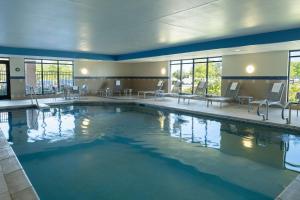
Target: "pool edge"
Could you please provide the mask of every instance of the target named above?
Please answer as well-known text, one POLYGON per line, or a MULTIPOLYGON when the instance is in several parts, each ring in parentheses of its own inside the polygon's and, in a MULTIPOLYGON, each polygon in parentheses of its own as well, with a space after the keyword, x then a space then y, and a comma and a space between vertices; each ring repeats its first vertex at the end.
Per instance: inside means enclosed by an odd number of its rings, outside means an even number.
MULTIPOLYGON (((143 105, 150 106, 156 108, 161 108, 174 111, 177 111, 189 114, 198 115, 202 116, 215 117, 219 119, 224 119, 236 121, 241 122, 245 122, 257 125, 270 126, 276 128, 281 128, 294 131, 300 131, 300 126, 297 126, 289 124, 280 123, 258 119, 253 119, 245 118, 238 116, 232 116, 224 114, 212 113, 201 111, 190 110, 185 108, 174 107, 172 106, 160 105, 149 102, 142 102, 138 100, 140 99, 125 100, 115 99, 96 100, 80 99, 74 99, 76 100, 51 102, 45 103, 46 104, 50 106, 64 105, 81 104, 87 104, 91 103, 96 104, 118 104, 126 104, 143 105)), ((26 108, 33 108, 36 106, 32 105, 15 105, 13 106, 0 106, 0 111, 3 110, 11 109, 26 108)))
MULTIPOLYGON (((145 106, 155 108, 160 108, 172 111, 176 111, 189 114, 211 117, 215 117, 219 119, 224 119, 241 122, 245 122, 258 125, 269 126, 277 128, 281 128, 291 130, 300 131, 300 127, 283 124, 279 124, 271 122, 247 119, 225 115, 198 111, 175 107, 154 104, 146 102, 128 101, 116 101, 112 102, 104 101, 82 100, 77 100, 73 101, 65 102, 60 102, 46 103, 51 106, 62 105, 81 105, 93 103, 96 105, 121 104, 128 104, 141 106, 145 106)), ((16 159, 21 168, 7 174, 11 174, 20 171, 22 172, 20 178, 23 179, 23 182, 26 182, 31 185, 18 191, 10 193, 9 187, 5 181, 7 189, 6 193, 0 191, 0 199, 2 194, 8 194, 10 199, 15 199, 14 195, 19 195, 23 192, 25 196, 24 199, 28 199, 27 195, 31 195, 32 199, 39 199, 38 195, 22 167, 16 155, 4 136, 4 135, 0 127, 0 152, 4 151, 6 148, 13 152, 13 155, 10 155, 9 159, 13 158, 16 159)), ((288 184, 284 189, 275 199, 277 200, 294 199, 298 199, 300 192, 300 174, 295 179, 288 184)), ((6 180, 1 167, 1 162, 7 158, 3 159, 0 154, 0 185, 2 184, 1 179, 1 175, 6 180)), ((29 106, 15 106, 5 109, 30 108, 29 106)), ((18 199, 23 199, 23 197, 18 196, 18 199)))
POLYGON ((300 195, 300 175, 298 175, 280 194, 276 197, 276 200, 298 200, 300 195))
POLYGON ((27 199, 38 200, 40 199, 37 193, 26 174, 26 173, 19 161, 14 151, 8 142, 0 127, 0 186, 0 199, 15 200, 13 199, 25 200, 27 199))

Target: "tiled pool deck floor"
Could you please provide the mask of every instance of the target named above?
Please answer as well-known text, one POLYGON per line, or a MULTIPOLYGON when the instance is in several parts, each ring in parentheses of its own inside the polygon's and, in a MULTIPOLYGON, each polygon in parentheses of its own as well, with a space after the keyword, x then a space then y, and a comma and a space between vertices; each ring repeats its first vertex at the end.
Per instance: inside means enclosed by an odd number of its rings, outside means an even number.
MULTIPOLYGON (((79 100, 65 100, 61 98, 55 99, 51 98, 45 99, 39 99, 39 104, 59 104, 77 102, 101 102, 124 103, 138 103, 147 105, 156 106, 163 108, 181 111, 194 114, 206 115, 223 118, 243 121, 262 124, 266 125, 286 128, 300 130, 300 115, 298 119, 295 109, 292 112, 291 124, 287 125, 285 120, 281 119, 281 109, 275 108, 270 108, 269 120, 263 122, 262 117, 257 116, 255 106, 251 113, 247 111, 248 107, 245 105, 229 104, 224 104, 222 108, 220 108, 219 103, 214 103, 208 107, 207 106, 206 101, 192 100, 189 104, 181 102, 179 105, 176 98, 160 98, 156 100, 152 98, 142 99, 144 98, 128 97, 116 97, 110 98, 94 97, 90 97, 83 97, 79 100)), ((0 130, 0 199, 38 199, 35 192, 27 178, 13 151, 3 136, 0 130)), ((300 193, 300 176, 299 176, 276 198, 279 199, 299 199, 300 193)), ((32 105, 30 100, 14 100, 10 101, 2 100, 0 103, 0 109, 6 109, 26 107, 31 107, 32 105)), ((289 113, 286 109, 286 115, 289 113)))
MULTIPOLYGON (((178 110, 191 113, 198 114, 213 116, 217 116, 223 118, 229 118, 249 122, 258 123, 266 125, 280 126, 280 127, 296 129, 300 131, 300 113, 298 118, 295 110, 292 111, 291 125, 287 125, 285 120, 281 119, 281 109, 277 108, 271 108, 269 111, 269 120, 265 121, 262 120, 262 117, 257 116, 255 107, 249 112, 247 112, 247 105, 229 104, 224 104, 221 109, 218 102, 216 102, 211 105, 207 107, 206 101, 192 100, 189 104, 181 102, 179 105, 176 98, 160 98, 156 100, 153 98, 149 98, 145 99, 132 97, 133 98, 119 97, 108 98, 94 97, 83 97, 79 100, 74 100, 77 102, 110 102, 119 103, 123 102, 132 103, 137 103, 148 104, 153 106, 157 106, 166 108, 178 110)), ((2 100, 0 103, 0 110, 4 109, 25 107, 29 107, 32 105, 30 100, 20 100, 6 101, 2 100)), ((69 103, 74 101, 72 100, 66 100, 59 98, 55 100, 52 97, 47 99, 39 99, 39 104, 56 104, 69 103)), ((288 110, 285 110, 285 116, 289 115, 288 114, 288 110)))
POLYGON ((39 199, 35 191, 26 175, 13 150, 8 143, 1 130, 0 131, 0 200, 32 200, 39 199))

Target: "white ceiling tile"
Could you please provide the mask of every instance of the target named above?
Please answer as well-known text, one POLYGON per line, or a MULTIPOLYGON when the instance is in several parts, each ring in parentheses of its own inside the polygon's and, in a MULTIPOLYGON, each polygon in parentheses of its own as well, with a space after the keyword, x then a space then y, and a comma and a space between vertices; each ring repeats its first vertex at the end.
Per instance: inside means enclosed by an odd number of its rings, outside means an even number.
POLYGON ((16 0, 0 0, 0 46, 5 46, 72 51, 83 51, 108 54, 119 54, 167 47, 176 45, 237 36, 293 28, 300 27, 300 0, 294 0, 167 0, 92 0, 28 0, 24 1, 16 0))

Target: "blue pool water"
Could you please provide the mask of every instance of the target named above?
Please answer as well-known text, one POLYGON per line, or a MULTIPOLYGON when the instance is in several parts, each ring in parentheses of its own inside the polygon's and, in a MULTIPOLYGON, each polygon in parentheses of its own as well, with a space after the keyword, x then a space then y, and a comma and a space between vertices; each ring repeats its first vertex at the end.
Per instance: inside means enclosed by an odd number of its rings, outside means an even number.
POLYGON ((31 181, 42 200, 95 199, 190 199, 274 199, 281 191, 300 172, 300 135, 294 132, 242 123, 189 115, 133 105, 100 105, 96 106, 76 105, 67 106, 54 107, 49 110, 40 111, 33 109, 20 109, 0 113, 0 126, 12 146, 31 181))

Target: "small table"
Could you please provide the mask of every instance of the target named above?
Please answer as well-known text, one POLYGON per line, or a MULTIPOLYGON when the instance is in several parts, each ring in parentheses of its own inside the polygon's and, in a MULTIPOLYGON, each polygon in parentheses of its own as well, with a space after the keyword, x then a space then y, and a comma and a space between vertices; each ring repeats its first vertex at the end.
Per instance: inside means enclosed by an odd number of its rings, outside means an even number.
POLYGON ((128 89, 124 89, 124 95, 126 96, 130 95, 128 96, 132 96, 132 90, 134 89, 130 89, 126 88, 128 89))
POLYGON ((247 100, 248 106, 248 112, 250 112, 250 103, 253 99, 253 97, 251 96, 238 96, 238 101, 240 105, 241 105, 243 101, 247 100))

